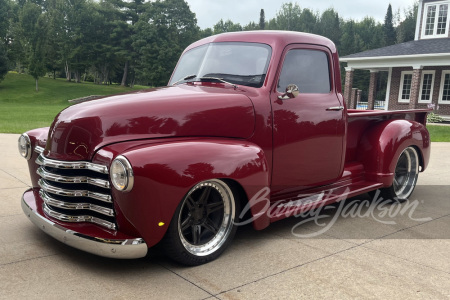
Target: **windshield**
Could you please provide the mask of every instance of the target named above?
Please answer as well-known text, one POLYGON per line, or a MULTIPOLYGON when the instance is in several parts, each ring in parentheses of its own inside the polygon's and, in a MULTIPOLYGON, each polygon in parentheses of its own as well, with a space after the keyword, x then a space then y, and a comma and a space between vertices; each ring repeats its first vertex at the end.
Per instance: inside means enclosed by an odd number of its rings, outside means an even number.
POLYGON ((212 43, 194 48, 187 52, 182 56, 169 84, 170 85, 181 82, 195 81, 204 78, 219 78, 230 83, 256 87, 261 87, 264 82, 271 55, 271 47, 265 44, 235 42, 231 43, 212 43))

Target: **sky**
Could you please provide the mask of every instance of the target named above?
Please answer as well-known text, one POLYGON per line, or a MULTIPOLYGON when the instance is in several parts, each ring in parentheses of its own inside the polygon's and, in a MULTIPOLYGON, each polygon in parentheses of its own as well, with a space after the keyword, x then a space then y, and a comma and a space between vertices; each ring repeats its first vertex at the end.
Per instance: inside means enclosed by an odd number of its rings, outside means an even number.
POLYGON ((266 21, 274 18, 281 7, 283 3, 293 2, 297 2, 301 8, 308 8, 314 11, 322 12, 331 7, 332 7, 345 19, 353 19, 360 22, 365 16, 370 16, 383 23, 389 3, 391 3, 394 14, 399 8, 401 15, 405 9, 410 7, 414 4, 414 0, 379 0, 375 1, 365 0, 341 0, 337 1, 323 0, 306 1, 274 0, 186 0, 190 7, 191 11, 196 14, 198 26, 203 29, 208 28, 212 28, 221 18, 225 21, 229 19, 235 23, 239 23, 243 26, 251 22, 259 23, 260 10, 264 8, 266 21))

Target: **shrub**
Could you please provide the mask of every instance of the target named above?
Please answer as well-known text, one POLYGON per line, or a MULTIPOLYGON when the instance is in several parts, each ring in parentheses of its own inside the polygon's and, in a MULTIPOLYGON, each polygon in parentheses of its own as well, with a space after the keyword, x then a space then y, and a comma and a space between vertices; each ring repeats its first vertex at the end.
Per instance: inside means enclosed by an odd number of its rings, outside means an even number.
POLYGON ((427 122, 430 123, 439 123, 444 121, 442 117, 437 114, 436 114, 433 112, 432 112, 427 115, 427 122))

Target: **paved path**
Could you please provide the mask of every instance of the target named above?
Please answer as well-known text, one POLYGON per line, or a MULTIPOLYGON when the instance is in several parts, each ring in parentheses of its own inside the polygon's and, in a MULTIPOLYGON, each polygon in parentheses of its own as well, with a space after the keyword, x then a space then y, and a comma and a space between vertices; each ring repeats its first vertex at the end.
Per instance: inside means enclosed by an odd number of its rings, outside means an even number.
POLYGON ((17 135, 0 134, 0 299, 62 299, 66 298, 127 299, 295 299, 301 298, 334 299, 450 299, 450 143, 433 143, 432 158, 428 170, 420 176, 418 185, 411 199, 410 206, 397 213, 390 206, 384 206, 392 216, 381 210, 372 210, 353 201, 345 201, 345 210, 340 213, 339 206, 323 211, 318 222, 331 228, 320 235, 314 236, 325 227, 308 221, 308 217, 287 219, 273 224, 264 231, 255 231, 249 226, 240 228, 232 246, 216 261, 199 267, 189 268, 175 264, 153 249, 147 258, 135 260, 113 260, 90 255, 67 246, 47 236, 24 216, 20 207, 20 196, 30 183, 27 165, 17 152, 17 135), (302 220, 305 224, 296 226, 302 220))

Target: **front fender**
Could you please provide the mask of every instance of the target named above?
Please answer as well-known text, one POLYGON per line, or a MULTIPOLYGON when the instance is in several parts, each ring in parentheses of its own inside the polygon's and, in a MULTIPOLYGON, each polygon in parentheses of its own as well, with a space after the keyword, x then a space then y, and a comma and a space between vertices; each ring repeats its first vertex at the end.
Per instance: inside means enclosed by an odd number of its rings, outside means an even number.
POLYGON ((39 166, 35 163, 36 159, 40 154, 35 151, 36 147, 45 148, 49 131, 49 127, 40 128, 31 130, 25 133, 30 137, 31 144, 33 151, 31 158, 27 161, 32 185, 33 188, 38 188, 38 181, 40 177, 38 176, 36 171, 39 166))
POLYGON ((357 157, 358 161, 362 162, 365 168, 366 181, 382 182, 384 187, 388 187, 392 185, 397 161, 400 155, 405 148, 409 146, 414 146, 418 152, 420 159, 421 171, 425 170, 428 164, 430 153, 430 140, 428 131, 424 125, 415 121, 405 120, 386 120, 371 127, 364 133, 360 143, 357 157))
MULTIPOLYGON (((126 193, 113 190, 113 197, 120 210, 129 223, 133 225, 149 246, 156 244, 162 239, 177 207, 185 195, 195 184, 208 179, 218 178, 234 180, 241 185, 249 200, 258 192, 269 185, 269 176, 268 165, 263 150, 254 144, 243 141, 220 139, 206 139, 199 141, 178 141, 160 144, 138 146, 120 153, 130 161, 134 172, 134 187, 130 192, 126 193)), ((265 227, 269 223, 256 225, 254 227, 265 227)), ((266 222, 261 217, 254 222, 266 222)))

